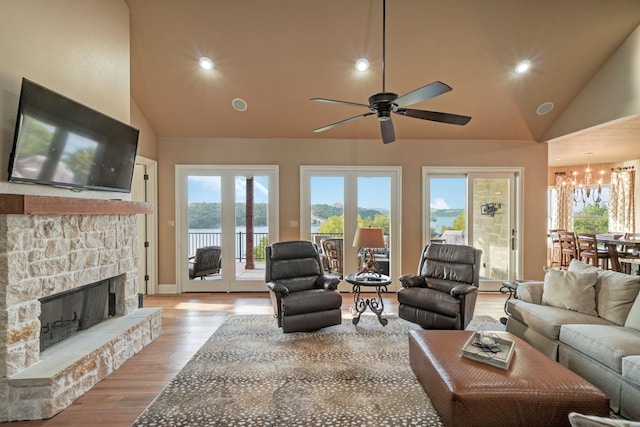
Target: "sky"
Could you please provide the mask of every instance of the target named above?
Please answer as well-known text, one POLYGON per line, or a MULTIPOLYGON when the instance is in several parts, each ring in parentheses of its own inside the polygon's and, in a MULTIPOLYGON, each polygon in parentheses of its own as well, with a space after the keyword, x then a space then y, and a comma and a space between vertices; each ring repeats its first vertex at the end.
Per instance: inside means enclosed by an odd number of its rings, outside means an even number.
MULTIPOLYGON (((221 191, 220 193, 221 182, 219 176, 188 176, 189 203, 198 202, 221 203, 221 191)), ((264 176, 254 176, 254 203, 268 203, 268 178, 264 176)), ((246 182, 245 177, 236 177, 235 186, 236 201, 240 201, 244 202, 245 198, 245 194, 246 182)))
MULTIPOLYGON (((465 178, 431 178, 431 209, 442 209, 465 208, 465 178)), ((358 181, 358 207, 386 209, 390 209, 390 179, 386 177, 360 177, 358 181)), ((311 192, 312 204, 344 204, 344 178, 338 177, 313 177, 311 183, 311 192)), ((189 176, 188 180, 189 202, 220 202, 220 177, 210 176, 189 176)), ((257 176, 254 180, 254 199, 256 203, 266 203, 268 199, 268 178, 257 176)), ((237 177, 235 188, 237 201, 244 201, 245 181, 244 177, 237 177)))
POLYGON ((466 192, 466 178, 461 177, 459 178, 431 178, 430 192, 431 204, 430 202, 431 209, 461 209, 465 208, 466 192))

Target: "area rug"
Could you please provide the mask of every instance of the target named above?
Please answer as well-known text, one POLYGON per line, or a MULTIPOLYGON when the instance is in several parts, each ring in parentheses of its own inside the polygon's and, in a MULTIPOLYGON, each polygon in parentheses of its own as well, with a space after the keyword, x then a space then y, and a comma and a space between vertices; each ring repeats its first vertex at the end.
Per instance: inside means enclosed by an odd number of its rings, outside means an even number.
MULTIPOLYGON (((375 316, 363 316, 357 327, 353 326, 350 318, 344 318, 342 324, 310 333, 282 333, 272 315, 235 315, 228 318, 168 385, 134 422, 133 426, 432 426, 443 425, 427 395, 415 377, 408 362, 408 331, 420 327, 390 315, 388 326, 382 327, 375 316)), ((476 329, 504 329, 498 321, 484 315, 473 320, 469 327, 476 329)))

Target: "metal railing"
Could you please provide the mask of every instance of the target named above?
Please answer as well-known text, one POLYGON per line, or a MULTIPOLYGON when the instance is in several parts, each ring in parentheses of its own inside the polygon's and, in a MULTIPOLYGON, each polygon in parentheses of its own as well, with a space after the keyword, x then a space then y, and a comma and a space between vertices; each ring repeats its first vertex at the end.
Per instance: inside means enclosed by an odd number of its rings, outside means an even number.
MULTIPOLYGON (((221 240, 222 236, 222 232, 188 232, 188 250, 189 256, 193 256, 197 248, 208 246, 222 246, 221 240)), ((260 261, 264 261, 264 246, 269 244, 269 233, 253 233, 253 248, 254 260, 260 261)), ((243 232, 236 232, 235 242, 236 241, 234 258, 240 262, 246 259, 246 237, 247 233, 243 232)))

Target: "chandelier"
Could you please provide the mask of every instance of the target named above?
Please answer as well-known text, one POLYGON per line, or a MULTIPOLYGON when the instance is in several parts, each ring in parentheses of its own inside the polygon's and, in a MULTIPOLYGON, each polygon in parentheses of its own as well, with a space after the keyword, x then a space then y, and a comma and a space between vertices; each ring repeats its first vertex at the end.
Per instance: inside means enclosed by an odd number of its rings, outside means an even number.
POLYGON ((574 191, 574 203, 582 202, 584 206, 589 200, 590 197, 597 206, 602 201, 601 197, 602 193, 602 184, 604 171, 600 171, 599 175, 601 176, 595 181, 590 167, 590 155, 593 153, 586 153, 588 158, 586 167, 580 181, 578 179, 578 172, 572 170, 574 191))

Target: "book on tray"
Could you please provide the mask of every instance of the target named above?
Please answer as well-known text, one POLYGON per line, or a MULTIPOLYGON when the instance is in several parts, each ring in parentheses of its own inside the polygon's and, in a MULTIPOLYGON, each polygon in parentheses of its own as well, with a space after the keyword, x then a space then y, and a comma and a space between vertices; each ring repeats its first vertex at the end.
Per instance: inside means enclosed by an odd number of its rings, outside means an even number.
POLYGON ((462 357, 481 362, 506 370, 509 368, 515 349, 515 344, 513 341, 503 338, 492 332, 474 332, 464 345, 461 351, 462 357))

